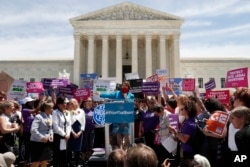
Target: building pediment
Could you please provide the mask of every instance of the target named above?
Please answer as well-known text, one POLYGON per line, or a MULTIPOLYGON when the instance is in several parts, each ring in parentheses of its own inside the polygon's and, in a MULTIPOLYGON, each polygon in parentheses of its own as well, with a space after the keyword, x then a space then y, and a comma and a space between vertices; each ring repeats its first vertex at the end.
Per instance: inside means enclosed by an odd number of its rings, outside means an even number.
POLYGON ((145 7, 140 5, 129 2, 124 2, 119 4, 102 9, 83 15, 70 19, 72 21, 88 21, 95 20, 93 21, 101 20, 105 21, 106 20, 184 20, 183 18, 176 16, 163 12, 150 8, 145 7))

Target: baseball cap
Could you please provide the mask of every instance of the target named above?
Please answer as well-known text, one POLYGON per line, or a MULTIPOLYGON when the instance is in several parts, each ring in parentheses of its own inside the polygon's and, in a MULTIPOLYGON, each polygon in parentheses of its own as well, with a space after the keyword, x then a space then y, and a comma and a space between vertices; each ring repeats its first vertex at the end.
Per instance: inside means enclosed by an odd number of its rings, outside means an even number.
POLYGON ((28 96, 29 97, 25 97, 22 101, 22 104, 26 104, 28 102, 34 101, 36 100, 32 98, 28 96))

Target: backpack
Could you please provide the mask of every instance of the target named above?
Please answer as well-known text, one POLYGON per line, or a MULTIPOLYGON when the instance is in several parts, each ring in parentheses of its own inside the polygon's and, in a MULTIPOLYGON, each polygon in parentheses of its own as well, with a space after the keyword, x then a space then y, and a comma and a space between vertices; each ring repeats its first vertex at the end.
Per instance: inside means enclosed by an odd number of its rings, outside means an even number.
POLYGON ((205 140, 205 136, 202 131, 202 126, 200 125, 204 122, 202 122, 196 118, 195 119, 195 127, 196 127, 194 132, 191 137, 191 144, 193 151, 194 154, 200 154, 202 155, 204 151, 203 152, 205 140))

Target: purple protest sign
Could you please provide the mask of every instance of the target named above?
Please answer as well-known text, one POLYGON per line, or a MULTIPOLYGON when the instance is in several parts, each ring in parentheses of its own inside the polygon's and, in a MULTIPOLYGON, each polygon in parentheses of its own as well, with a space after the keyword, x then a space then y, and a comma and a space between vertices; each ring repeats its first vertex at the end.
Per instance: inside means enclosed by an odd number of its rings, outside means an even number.
POLYGON ((143 82, 142 85, 142 93, 146 94, 147 95, 156 95, 156 97, 159 93, 160 83, 158 82, 143 82))
POLYGON ((227 88, 244 87, 248 87, 248 68, 246 67, 244 68, 240 68, 228 71, 227 74, 225 87, 227 88))
POLYGON ((78 88, 76 85, 72 84, 69 84, 71 85, 67 85, 66 87, 59 87, 59 90, 60 94, 61 94, 66 97, 75 97, 73 96, 76 91, 78 88))
POLYGON ((65 87, 70 84, 70 81, 67 79, 53 79, 50 85, 52 87, 65 87))
POLYGON ((216 88, 216 84, 214 79, 210 80, 209 82, 205 83, 205 90, 211 90, 215 88, 216 88))
POLYGON ((43 78, 41 82, 43 83, 43 84, 44 89, 48 89, 52 86, 50 86, 52 82, 52 80, 57 79, 55 78, 43 78))
POLYGON ((178 114, 169 114, 169 125, 173 127, 178 131, 179 129, 179 121, 178 114))

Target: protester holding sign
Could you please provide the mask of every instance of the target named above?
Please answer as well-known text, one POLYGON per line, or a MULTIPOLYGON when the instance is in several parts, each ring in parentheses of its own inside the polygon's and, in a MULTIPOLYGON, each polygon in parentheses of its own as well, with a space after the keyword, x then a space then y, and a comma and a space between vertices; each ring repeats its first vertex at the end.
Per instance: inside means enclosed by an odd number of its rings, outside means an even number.
POLYGON ((195 139, 194 136, 196 130, 196 126, 195 119, 197 113, 197 109, 194 102, 189 100, 190 101, 185 101, 182 106, 180 106, 179 110, 180 110, 182 115, 185 116, 185 119, 182 125, 182 127, 180 131, 178 131, 174 128, 170 126, 169 129, 170 132, 174 134, 177 139, 180 140, 181 144, 181 147, 183 151, 183 158, 186 159, 192 159, 195 153, 194 152, 195 139))
MULTIPOLYGON (((206 136, 205 145, 205 150, 204 154, 208 159, 209 160, 211 165, 214 166, 221 166, 223 163, 223 143, 226 136, 227 130, 227 124, 229 116, 226 112, 222 110, 218 111, 219 110, 213 110, 209 119, 207 120, 206 125, 206 126, 203 131, 206 136), (225 117, 225 119, 221 119, 224 117, 225 117)), ((210 106, 214 107, 214 104, 210 104, 210 106)), ((205 105, 207 106, 206 102, 205 105)))

